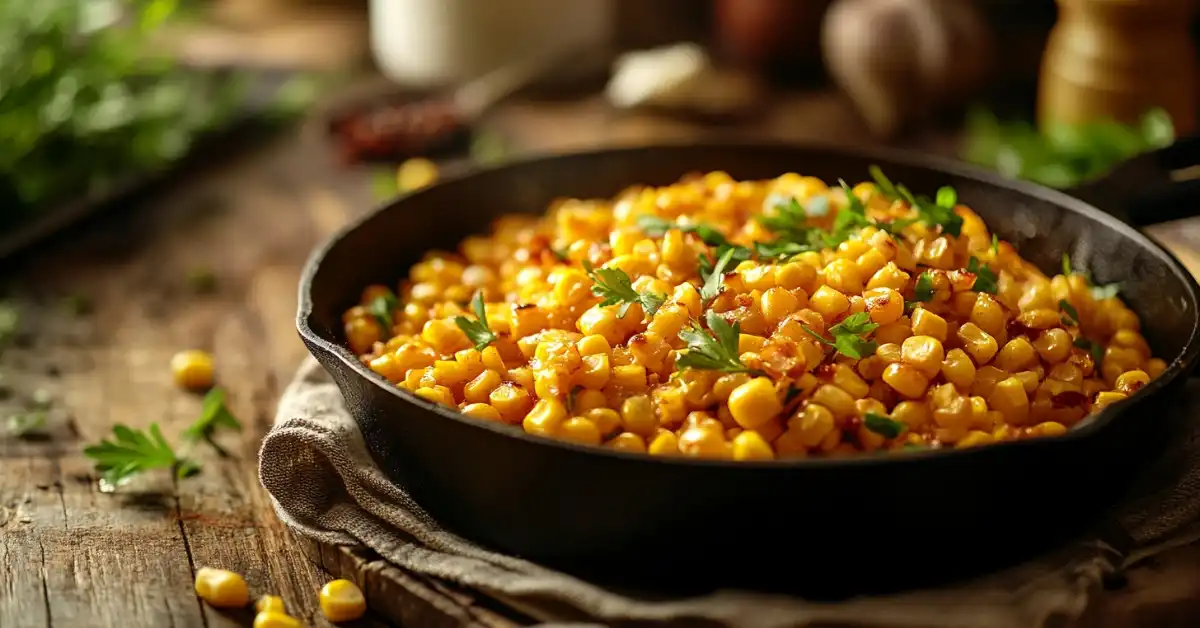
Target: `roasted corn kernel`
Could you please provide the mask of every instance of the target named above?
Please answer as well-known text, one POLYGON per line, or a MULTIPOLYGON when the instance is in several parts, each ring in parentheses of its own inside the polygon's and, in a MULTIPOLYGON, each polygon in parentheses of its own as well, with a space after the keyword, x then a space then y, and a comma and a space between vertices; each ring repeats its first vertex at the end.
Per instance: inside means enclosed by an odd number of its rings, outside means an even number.
POLYGON ((214 607, 223 608, 236 608, 245 607, 249 602, 249 589, 247 583, 241 575, 231 571, 206 567, 197 570, 195 578, 195 593, 202 599, 214 607))
POLYGON ((326 583, 319 592, 319 602, 323 615, 330 621, 336 623, 356 620, 364 615, 367 607, 365 597, 359 588, 352 582, 342 579, 338 579, 326 583))

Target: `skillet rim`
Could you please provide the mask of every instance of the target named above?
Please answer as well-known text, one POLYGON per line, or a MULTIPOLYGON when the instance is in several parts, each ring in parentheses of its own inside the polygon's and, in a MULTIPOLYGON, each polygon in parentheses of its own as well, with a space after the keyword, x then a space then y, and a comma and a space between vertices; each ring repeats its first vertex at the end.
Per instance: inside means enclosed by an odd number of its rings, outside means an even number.
POLYGON ((1177 257, 1143 232, 1084 200, 1067 193, 1027 181, 1006 178, 993 172, 947 157, 891 148, 862 148, 817 141, 791 142, 778 139, 709 137, 698 141, 668 140, 651 143, 611 143, 585 150, 537 151, 496 166, 472 166, 450 172, 433 185, 391 199, 340 227, 312 251, 302 270, 298 288, 296 328, 306 345, 315 345, 338 358, 356 374, 411 405, 474 428, 487 430, 537 446, 554 447, 589 455, 636 461, 642 464, 737 470, 770 469, 783 470, 841 468, 924 462, 1010 451, 1015 455, 1021 451, 1047 447, 1063 448, 1089 440, 1116 420, 1123 411, 1157 394, 1181 376, 1188 377, 1200 360, 1200 285, 1177 257), (348 349, 319 335, 308 323, 313 311, 312 285, 326 256, 349 235, 385 211, 395 211, 409 200, 441 187, 468 184, 473 178, 489 173, 523 169, 564 157, 596 157, 689 148, 795 150, 824 152, 863 161, 890 161, 1001 188, 1049 203, 1109 227, 1139 245, 1164 262, 1185 285, 1192 314, 1192 327, 1187 342, 1161 375, 1129 397, 1087 417, 1060 436, 1000 442, 977 448, 928 449, 830 458, 794 458, 759 461, 741 461, 650 455, 574 443, 530 434, 517 426, 477 419, 419 397, 396 386, 362 364, 348 349))

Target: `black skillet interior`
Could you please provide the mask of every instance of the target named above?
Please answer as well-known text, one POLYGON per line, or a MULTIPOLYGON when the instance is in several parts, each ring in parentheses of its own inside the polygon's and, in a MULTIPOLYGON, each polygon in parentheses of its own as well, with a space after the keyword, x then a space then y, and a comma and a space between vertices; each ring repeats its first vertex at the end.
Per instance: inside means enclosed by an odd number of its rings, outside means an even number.
POLYGON ((1197 286, 1179 263, 1135 230, 1073 198, 1032 185, 1010 182, 955 163, 896 154, 862 154, 829 148, 721 143, 606 150, 519 163, 448 181, 403 198, 351 226, 314 255, 302 279, 298 323, 303 340, 339 384, 375 458, 386 472, 446 527, 479 543, 604 582, 675 591, 734 585, 836 596, 919 586, 1010 563, 1078 534, 1120 496, 1140 464, 1166 445, 1176 422, 1168 409, 1197 358, 1197 286), (464 235, 486 232, 492 219, 506 213, 540 213, 555 197, 609 197, 631 183, 667 184, 686 173, 722 170, 740 179, 771 178, 789 170, 830 180, 865 180, 870 163, 921 194, 949 184, 1001 236, 1047 272, 1059 268, 1063 251, 1098 282, 1121 282, 1122 295, 1138 314, 1155 353, 1174 363, 1164 376, 1073 435, 963 451, 757 464, 667 460, 573 446, 525 435, 520 429, 479 422, 417 400, 373 375, 343 347, 340 317, 369 283, 394 284, 426 250, 453 249, 464 235))

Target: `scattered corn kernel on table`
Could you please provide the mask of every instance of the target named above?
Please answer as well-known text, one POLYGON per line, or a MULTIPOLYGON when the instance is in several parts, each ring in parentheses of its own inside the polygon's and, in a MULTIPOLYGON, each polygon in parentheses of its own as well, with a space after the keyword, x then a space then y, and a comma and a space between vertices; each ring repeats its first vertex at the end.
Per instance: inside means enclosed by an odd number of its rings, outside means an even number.
MULTIPOLYGON (((278 521, 256 477, 257 443, 272 422, 276 398, 306 353, 293 328, 296 282, 309 250, 343 223, 374 205, 367 172, 338 170, 325 148, 295 133, 234 159, 193 172, 173 186, 3 263, 1 279, 15 283, 14 300, 22 316, 16 344, 4 354, 3 369, 16 401, 40 388, 53 399, 45 433, 35 437, 0 436, 0 626, 249 626, 250 613, 221 613, 199 602, 191 585, 196 569, 211 565, 245 574, 254 596, 272 592, 309 625, 322 625, 316 593, 333 572, 367 580, 377 616, 361 625, 387 625, 390 617, 411 625, 516 625, 522 618, 490 607, 487 600, 402 572, 358 549, 321 547, 295 540, 278 521), (204 349, 215 355, 216 377, 246 430, 217 437, 228 456, 201 452, 202 473, 176 482, 168 473, 148 473, 113 494, 102 493, 82 446, 98 441, 118 422, 142 429, 156 421, 167 435, 176 435, 196 419, 201 401, 172 384, 171 357, 182 349, 204 349), (201 291, 194 280, 197 269, 211 269, 212 282, 201 291)), ((691 124, 641 116, 615 117, 597 100, 569 103, 514 102, 499 109, 487 124, 520 149, 566 150, 607 142, 691 138, 700 131, 691 124)), ((1200 623, 1200 547, 1182 548, 1130 573, 1125 587, 1104 594, 1087 625, 1133 626, 1200 623)), ((813 93, 780 99, 746 131, 797 140, 866 142, 862 129, 838 95, 813 93)), ((1151 231, 1200 273, 1200 220, 1151 231)), ((949 144, 934 142, 924 147, 945 150, 949 144)))

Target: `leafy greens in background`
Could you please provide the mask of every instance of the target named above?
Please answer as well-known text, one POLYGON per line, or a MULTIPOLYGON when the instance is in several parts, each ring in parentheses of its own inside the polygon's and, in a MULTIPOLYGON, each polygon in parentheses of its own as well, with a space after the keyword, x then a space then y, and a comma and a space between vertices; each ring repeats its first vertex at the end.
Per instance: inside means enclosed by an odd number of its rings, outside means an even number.
POLYGON ((1164 111, 1156 109, 1146 113, 1138 125, 1127 125, 1109 121, 1077 125, 1057 124, 1040 131, 1026 121, 1001 121, 992 113, 982 110, 972 111, 968 118, 966 142, 962 156, 966 160, 998 171, 1006 177, 1025 179, 1056 188, 1067 188, 1098 177, 1120 163, 1141 153, 1172 144, 1175 134, 1171 119, 1164 111))
MULTIPOLYGON (((149 37, 175 14, 179 0, 0 0, 0 228, 21 220, 32 211, 61 200, 81 196, 119 177, 162 168, 184 156, 200 134, 232 121, 249 87, 246 74, 189 69, 150 52, 149 37)), ((295 98, 297 89, 281 88, 278 99, 295 98)))

